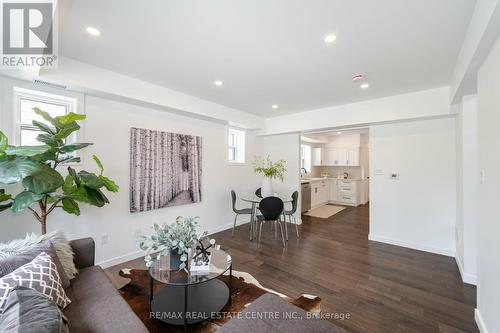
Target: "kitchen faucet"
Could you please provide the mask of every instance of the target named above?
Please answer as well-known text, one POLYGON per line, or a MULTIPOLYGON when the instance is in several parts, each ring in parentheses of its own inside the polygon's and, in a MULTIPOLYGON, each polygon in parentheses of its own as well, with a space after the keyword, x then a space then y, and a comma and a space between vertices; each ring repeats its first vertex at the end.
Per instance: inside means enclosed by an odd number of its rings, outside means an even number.
POLYGON ((300 170, 300 176, 301 178, 307 174, 307 170, 306 169, 302 167, 300 170), (302 173, 302 169, 304 172, 305 173, 302 173))

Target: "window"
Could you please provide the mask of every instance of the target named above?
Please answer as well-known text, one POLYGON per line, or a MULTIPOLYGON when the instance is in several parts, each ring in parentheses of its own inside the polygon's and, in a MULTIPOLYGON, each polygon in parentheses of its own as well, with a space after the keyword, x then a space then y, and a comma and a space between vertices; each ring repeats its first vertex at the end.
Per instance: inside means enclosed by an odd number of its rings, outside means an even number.
POLYGON ((231 163, 237 163, 241 164, 245 163, 245 132, 240 130, 232 129, 228 129, 228 140, 227 144, 228 152, 228 161, 231 163))
POLYGON ((300 162, 300 164, 301 168, 305 168, 309 174, 310 171, 311 173, 311 146, 307 145, 301 145, 300 162))
MULTIPOLYGON (((54 126, 33 112, 33 108, 37 107, 44 111, 49 113, 53 117, 62 116, 70 112, 75 112, 76 106, 76 100, 71 98, 20 88, 14 88, 14 110, 16 111, 15 120, 16 118, 15 139, 16 143, 23 145, 41 145, 36 139, 41 132, 38 128, 32 125, 32 121, 36 120, 51 127, 54 126)), ((73 135, 67 138, 68 142, 76 142, 76 132, 73 135)))

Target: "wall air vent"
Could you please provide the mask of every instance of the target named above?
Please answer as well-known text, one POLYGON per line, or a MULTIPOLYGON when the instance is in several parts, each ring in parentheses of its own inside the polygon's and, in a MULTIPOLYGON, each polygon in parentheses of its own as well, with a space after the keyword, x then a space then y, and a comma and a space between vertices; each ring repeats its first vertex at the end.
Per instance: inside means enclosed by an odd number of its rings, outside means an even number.
POLYGON ((33 82, 40 85, 51 87, 63 89, 67 89, 67 87, 66 85, 58 84, 53 83, 37 79, 36 78, 33 82))

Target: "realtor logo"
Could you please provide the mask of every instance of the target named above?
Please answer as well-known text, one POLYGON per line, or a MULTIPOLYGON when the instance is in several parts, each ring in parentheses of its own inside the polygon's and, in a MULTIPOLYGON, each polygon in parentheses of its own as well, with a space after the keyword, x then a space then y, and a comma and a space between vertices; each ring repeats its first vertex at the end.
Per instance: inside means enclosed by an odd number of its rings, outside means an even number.
POLYGON ((1 64, 3 68, 31 67, 35 66, 37 67, 54 68, 57 57, 55 53, 56 30, 55 9, 55 0, 49 0, 34 2, 22 2, 11 0, 2 0, 2 35, 2 60, 1 64))

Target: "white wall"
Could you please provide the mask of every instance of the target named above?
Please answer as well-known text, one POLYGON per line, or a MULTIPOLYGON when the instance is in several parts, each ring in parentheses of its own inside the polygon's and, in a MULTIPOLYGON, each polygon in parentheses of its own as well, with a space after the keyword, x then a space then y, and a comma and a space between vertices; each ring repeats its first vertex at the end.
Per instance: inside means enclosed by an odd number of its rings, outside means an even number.
POLYGON ((449 87, 440 88, 397 95, 355 103, 329 107, 298 113, 269 118, 266 119, 266 134, 271 134, 288 133, 300 131, 310 131, 320 129, 326 129, 338 127, 345 127, 362 126, 384 122, 406 120, 411 119, 441 116, 450 114, 449 95, 449 87))
MULTIPOLYGON (((230 204, 230 190, 234 189, 240 195, 253 193, 260 183, 260 179, 254 175, 250 162, 243 166, 231 166, 227 164, 226 135, 226 127, 220 124, 190 118, 152 109, 86 96, 85 109, 87 116, 84 127, 84 139, 95 144, 85 150, 82 168, 96 170, 95 164, 91 158, 92 154, 98 155, 104 164, 106 175, 115 180, 120 186, 120 193, 108 195, 112 203, 102 208, 91 207, 82 205, 82 214, 78 218, 59 211, 48 217, 48 230, 62 229, 71 238, 91 236, 97 241, 97 262, 103 262, 107 265, 139 256, 135 234, 137 230, 149 234, 153 223, 173 222, 178 215, 201 216, 201 229, 215 232, 231 226, 234 218, 230 204), (146 212, 133 214, 129 213, 129 135, 131 127, 135 127, 189 134, 202 136, 203 152, 202 203, 172 207, 146 212), (106 234, 109 238, 109 244, 101 246, 101 237, 106 234)), ((3 212, 0 216, 0 242, 19 237, 23 237, 26 232, 39 232, 39 226, 30 214, 22 213, 14 215, 9 212, 3 212)), ((247 161, 251 162, 254 155, 262 153, 261 139, 249 134, 247 138, 247 161)), ((0 128, 3 130, 8 124, 3 123, 0 128)), ((11 112, 4 108, 1 112, 11 112)))
POLYGON ((383 125, 370 127, 370 228, 369 239, 452 256, 455 252, 455 241, 454 234, 456 210, 455 183, 455 120, 452 118, 383 125), (388 175, 393 172, 400 174, 398 180, 391 180, 388 175))
MULTIPOLYGON (((274 161, 281 159, 288 161, 286 167, 287 171, 283 183, 278 180, 273 180, 273 185, 276 192, 283 196, 290 196, 295 191, 299 191, 299 197, 298 208, 295 216, 298 223, 301 223, 300 204, 300 135, 296 133, 292 134, 269 136, 263 137, 264 155, 269 156, 274 161)), ((290 210, 290 203, 284 207, 290 210)), ((288 235, 292 235, 290 231, 288 235)))
POLYGON ((476 284, 477 274, 477 231, 478 209, 478 188, 479 184, 478 177, 477 110, 477 96, 474 95, 464 96, 461 106, 461 112, 457 115, 456 122, 457 152, 457 210, 456 233, 456 245, 457 249, 456 258, 464 282, 476 284))
POLYGON ((499 126, 500 122, 500 36, 478 72, 478 119, 479 169, 484 172, 484 180, 479 187, 479 214, 478 235, 479 245, 477 297, 477 305, 476 320, 483 333, 487 332, 491 333, 500 332, 500 284, 499 280, 500 274, 500 243, 499 239, 500 231, 499 213, 500 163, 499 147, 500 139, 499 126))

